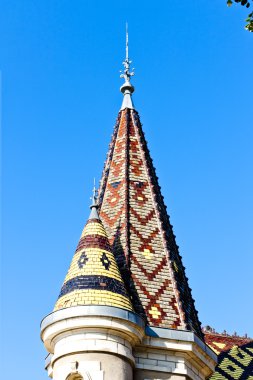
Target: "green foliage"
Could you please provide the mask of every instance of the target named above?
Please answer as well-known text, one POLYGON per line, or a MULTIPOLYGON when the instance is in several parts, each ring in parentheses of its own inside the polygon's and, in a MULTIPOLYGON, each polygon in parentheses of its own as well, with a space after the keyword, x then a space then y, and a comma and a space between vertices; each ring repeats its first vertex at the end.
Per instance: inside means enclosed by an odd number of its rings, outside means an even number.
MULTIPOLYGON (((247 8, 249 8, 252 4, 253 0, 227 0, 227 5, 230 7, 235 1, 235 3, 239 3, 247 8)), ((245 20, 247 23, 245 27, 245 29, 249 31, 249 32, 253 32, 253 12, 251 12, 248 16, 246 20, 245 20)))

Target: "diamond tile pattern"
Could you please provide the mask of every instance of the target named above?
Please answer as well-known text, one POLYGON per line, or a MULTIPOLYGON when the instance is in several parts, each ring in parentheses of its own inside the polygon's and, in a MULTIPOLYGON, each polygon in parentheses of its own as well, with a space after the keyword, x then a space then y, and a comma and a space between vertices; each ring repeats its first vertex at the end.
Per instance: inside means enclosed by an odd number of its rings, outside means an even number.
POLYGON ((136 312, 143 316, 150 325, 167 328, 184 329, 194 331, 201 337, 203 336, 191 292, 172 229, 160 189, 155 171, 144 136, 138 114, 135 110, 125 109, 119 113, 102 177, 99 194, 100 216, 108 235, 116 259, 126 286, 131 296, 132 303, 136 312))

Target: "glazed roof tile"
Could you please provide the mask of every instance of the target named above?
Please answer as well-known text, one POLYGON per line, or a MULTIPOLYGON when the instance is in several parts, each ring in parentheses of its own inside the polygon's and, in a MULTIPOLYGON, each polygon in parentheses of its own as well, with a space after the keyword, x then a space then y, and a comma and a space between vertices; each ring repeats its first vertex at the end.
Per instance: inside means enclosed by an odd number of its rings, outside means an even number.
POLYGON ((127 292, 112 251, 105 229, 95 210, 92 208, 90 217, 83 231, 75 253, 61 289, 60 294, 54 309, 55 311, 63 308, 82 305, 101 305, 118 307, 132 311, 133 309, 127 292), (93 214, 97 217, 92 218, 93 214))
POLYGON ((138 113, 133 109, 126 108, 119 112, 103 173, 99 193, 100 216, 106 230, 124 281, 130 294, 135 311, 143 317, 149 325, 160 327, 190 330, 202 338, 200 324, 182 261, 166 209, 156 174, 143 132, 138 113))
POLYGON ((205 341, 218 355, 218 363, 214 373, 209 380, 223 380, 227 379, 232 380, 253 380, 253 340, 249 338, 244 337, 232 336, 225 334, 220 334, 212 332, 205 332, 205 341))
POLYGON ((246 337, 242 337, 235 335, 221 334, 216 332, 212 332, 204 331, 204 334, 205 342, 218 354, 225 351, 229 351, 232 347, 237 346, 242 346, 249 343, 253 341, 251 338, 246 337))

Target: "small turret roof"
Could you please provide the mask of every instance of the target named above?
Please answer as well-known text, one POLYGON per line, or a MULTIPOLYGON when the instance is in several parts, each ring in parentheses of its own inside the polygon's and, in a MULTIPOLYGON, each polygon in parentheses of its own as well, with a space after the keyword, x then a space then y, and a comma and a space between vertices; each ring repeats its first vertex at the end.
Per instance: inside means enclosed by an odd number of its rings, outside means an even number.
POLYGON ((97 212, 96 201, 93 196, 93 202, 91 206, 91 214, 83 230, 80 240, 73 258, 68 272, 61 289, 60 294, 55 306, 54 311, 68 307, 83 305, 101 305, 118 307, 132 311, 133 309, 129 298, 126 289, 110 246, 106 232, 97 212))

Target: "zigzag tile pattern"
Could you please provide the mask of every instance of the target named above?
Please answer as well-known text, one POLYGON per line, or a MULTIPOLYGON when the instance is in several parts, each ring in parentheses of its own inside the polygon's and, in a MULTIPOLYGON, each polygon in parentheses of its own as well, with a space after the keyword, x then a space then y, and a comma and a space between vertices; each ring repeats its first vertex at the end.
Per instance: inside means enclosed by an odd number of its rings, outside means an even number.
POLYGON ((123 278, 129 293, 136 312, 142 315, 150 325, 167 328, 186 329, 194 331, 202 338, 200 325, 183 266, 178 250, 160 190, 157 178, 144 136, 138 114, 135 110, 125 109, 119 113, 103 174, 99 193, 100 215, 105 227, 123 278))
MULTIPOLYGON (((127 175, 126 154, 127 152, 126 148, 128 137, 126 132, 127 120, 122 117, 117 123, 113 137, 113 143, 110 149, 109 155, 110 166, 105 168, 104 179, 102 186, 106 187, 106 191, 104 191, 104 198, 103 207, 100 211, 100 217, 103 222, 109 237, 110 243, 114 243, 114 237, 116 230, 125 232, 127 220, 126 199, 127 185, 126 181, 127 175)), ((126 237, 125 233, 121 233, 121 244, 126 247, 126 237)))
POLYGON ((148 176, 141 145, 139 139, 137 126, 133 122, 133 118, 129 123, 129 210, 130 238, 131 264, 131 271, 134 275, 136 289, 141 298, 142 303, 148 322, 153 325, 171 328, 183 328, 173 287, 171 274, 169 269, 169 265, 164 248, 156 212, 154 206, 150 180, 148 176))

